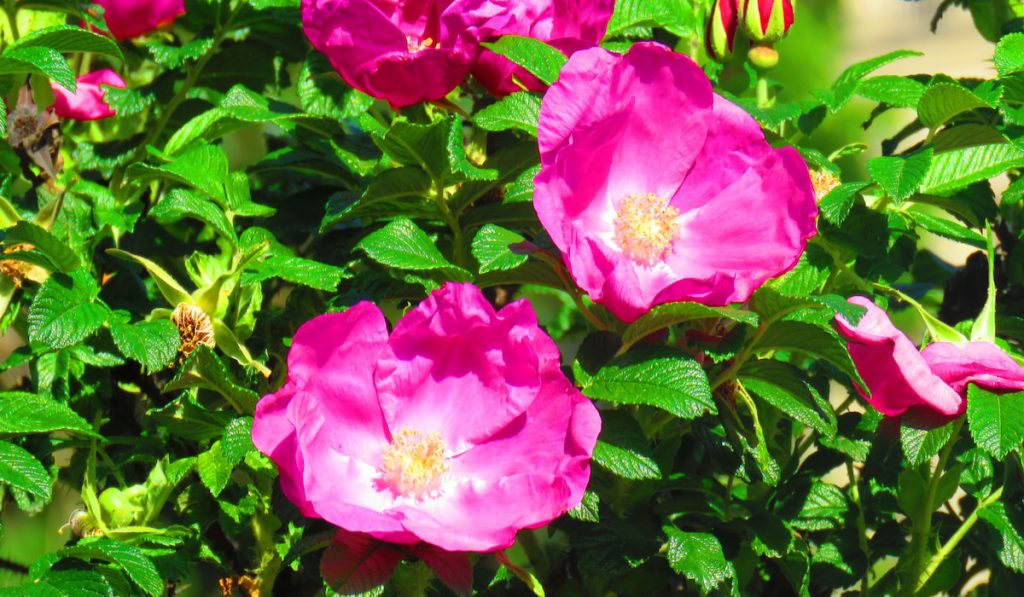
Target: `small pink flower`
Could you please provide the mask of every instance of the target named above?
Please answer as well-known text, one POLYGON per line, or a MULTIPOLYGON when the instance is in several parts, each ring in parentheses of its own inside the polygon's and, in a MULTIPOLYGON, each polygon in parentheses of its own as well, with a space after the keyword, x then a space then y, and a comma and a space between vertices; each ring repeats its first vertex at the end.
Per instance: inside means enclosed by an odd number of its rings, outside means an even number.
POLYGON ((168 25, 185 12, 184 0, 93 0, 104 9, 104 14, 109 30, 114 37, 120 40, 126 40, 141 36, 163 26, 168 25))
POLYGON ((593 299, 624 320, 631 322, 657 304, 676 301, 693 301, 713 306, 744 301, 765 281, 794 267, 814 231, 817 208, 807 166, 795 149, 769 147, 758 124, 740 108, 714 93, 705 74, 691 59, 656 43, 636 43, 624 57, 599 48, 574 53, 543 100, 538 131, 542 168, 536 180, 534 203, 541 222, 563 255, 576 282, 593 299))
POLYGON ((871 395, 858 388, 864 398, 878 411, 891 416, 899 415, 916 406, 926 406, 946 416, 960 415, 965 411, 967 386, 972 383, 988 390, 1024 390, 1024 369, 996 345, 988 342, 935 342, 919 351, 910 339, 893 325, 886 313, 865 297, 852 297, 848 302, 868 309, 856 326, 838 314, 836 319, 839 332, 848 342, 849 352, 871 395))
POLYGON ((54 106, 57 116, 66 119, 84 121, 105 119, 115 115, 114 111, 104 100, 106 92, 101 85, 120 88, 126 88, 126 83, 117 72, 110 69, 100 69, 77 78, 77 88, 75 93, 71 93, 55 82, 51 81, 51 87, 55 96, 54 106))
MULTIPOLYGON (((479 27, 482 42, 506 35, 517 35, 529 37, 543 41, 569 55, 576 51, 596 46, 604 36, 614 9, 615 0, 492 0, 492 4, 501 5, 502 11, 479 27)), ((527 71, 503 57, 488 50, 483 50, 473 65, 472 75, 494 95, 503 96, 522 90, 517 81, 531 91, 543 91, 547 86, 527 71)))
POLYGON ((472 24, 484 20, 493 11, 486 0, 302 0, 303 28, 312 45, 324 54, 349 85, 374 97, 387 100, 393 107, 403 107, 422 102, 442 99, 462 82, 479 50, 472 24))
POLYGON ((393 543, 428 543, 448 551, 492 551, 512 545, 517 529, 541 527, 580 502, 590 474, 590 459, 601 421, 595 408, 562 374, 556 344, 538 327, 529 303, 519 300, 496 312, 474 285, 449 283, 403 317, 388 337, 386 321, 377 306, 363 302, 345 312, 319 316, 298 329, 289 354, 287 382, 279 391, 260 400, 252 432, 255 445, 278 464, 284 493, 307 516, 322 518, 341 528, 393 543))

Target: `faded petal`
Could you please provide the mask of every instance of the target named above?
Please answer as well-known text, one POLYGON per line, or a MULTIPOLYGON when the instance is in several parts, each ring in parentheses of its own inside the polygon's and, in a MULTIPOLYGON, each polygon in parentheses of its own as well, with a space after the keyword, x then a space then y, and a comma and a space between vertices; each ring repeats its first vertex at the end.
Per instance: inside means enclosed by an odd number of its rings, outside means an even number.
POLYGON ((865 297, 852 297, 848 302, 868 309, 855 327, 839 314, 836 319, 839 332, 848 342, 849 351, 858 371, 865 382, 870 395, 862 394, 874 408, 886 415, 899 415, 911 407, 921 405, 928 406, 945 415, 955 415, 960 412, 963 402, 961 396, 931 369, 925 359, 908 337, 895 327, 885 312, 865 297))

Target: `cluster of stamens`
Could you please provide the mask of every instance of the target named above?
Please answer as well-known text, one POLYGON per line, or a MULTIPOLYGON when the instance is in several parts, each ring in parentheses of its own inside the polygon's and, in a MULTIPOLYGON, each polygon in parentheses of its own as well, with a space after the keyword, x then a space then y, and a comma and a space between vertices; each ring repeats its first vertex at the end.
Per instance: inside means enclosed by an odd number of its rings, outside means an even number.
POLYGON ((440 434, 436 433, 425 434, 415 429, 403 429, 394 436, 391 444, 385 452, 379 470, 381 482, 390 488, 399 496, 422 498, 438 492, 448 469, 445 446, 440 434))
POLYGON ((412 36, 406 36, 408 47, 408 51, 411 53, 417 53, 424 50, 432 48, 439 48, 439 43, 434 41, 430 36, 418 40, 412 36))
POLYGON ((669 204, 668 200, 652 193, 630 195, 619 202, 614 220, 614 241, 628 258, 643 265, 651 266, 662 260, 669 250, 678 231, 680 211, 669 204))
POLYGON ((180 302, 172 313, 171 319, 178 329, 181 342, 180 352, 187 357, 202 344, 211 348, 215 347, 214 332, 211 319, 200 307, 180 302))

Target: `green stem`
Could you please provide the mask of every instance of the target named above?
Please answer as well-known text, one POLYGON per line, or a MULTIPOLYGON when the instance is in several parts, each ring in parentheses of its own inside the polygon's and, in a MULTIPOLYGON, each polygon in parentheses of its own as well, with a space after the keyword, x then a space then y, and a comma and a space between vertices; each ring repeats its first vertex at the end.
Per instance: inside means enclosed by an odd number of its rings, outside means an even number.
POLYGON ((953 448, 957 442, 965 417, 961 417, 957 422, 952 435, 941 451, 937 465, 930 475, 924 499, 921 504, 919 514, 913 522, 910 547, 910 562, 901 592, 905 594, 912 594, 917 579, 921 576, 932 528, 932 517, 934 510, 934 503, 939 483, 953 448))
POLYGON ((850 496, 854 504, 857 508, 857 519, 859 546, 865 558, 866 564, 866 569, 861 581, 861 595, 864 597, 870 597, 870 586, 869 579, 871 571, 871 561, 870 550, 867 540, 867 529, 863 505, 859 490, 859 480, 855 473, 852 462, 848 460, 846 465, 850 486, 850 496))
POLYGON ((998 501, 1004 492, 1002 486, 980 502, 971 514, 950 538, 929 561, 923 572, 917 580, 916 591, 920 591, 930 579, 941 564, 952 552, 978 521, 980 511, 998 501))
POLYGON ((547 554, 536 538, 535 531, 531 530, 524 530, 519 533, 517 540, 526 554, 529 561, 534 569, 535 576, 546 579, 549 565, 547 554))
POLYGON ((4 12, 7 19, 12 39, 12 41, 17 41, 20 36, 17 20, 17 8, 15 4, 15 0, 5 0, 4 8, 4 12))
POLYGON ((711 388, 712 392, 723 384, 735 377, 735 376, 745 363, 755 352, 757 345, 761 338, 767 331, 770 326, 787 315, 802 308, 806 308, 806 305, 801 305, 782 310, 771 317, 763 321, 760 327, 743 349, 738 353, 730 367, 718 374, 711 382, 711 388))
POLYGON ((765 74, 761 72, 758 72, 756 87, 757 107, 764 109, 770 107, 772 102, 769 90, 768 80, 765 74))
MULTIPOLYGON (((578 288, 575 284, 569 277, 562 263, 543 252, 536 252, 533 255, 550 266, 562 283, 564 289, 570 296, 579 310, 592 326, 593 325, 597 330, 604 331, 608 330, 608 325, 595 315, 584 302, 578 288)), ((620 350, 616 356, 621 355, 623 351, 620 350)))

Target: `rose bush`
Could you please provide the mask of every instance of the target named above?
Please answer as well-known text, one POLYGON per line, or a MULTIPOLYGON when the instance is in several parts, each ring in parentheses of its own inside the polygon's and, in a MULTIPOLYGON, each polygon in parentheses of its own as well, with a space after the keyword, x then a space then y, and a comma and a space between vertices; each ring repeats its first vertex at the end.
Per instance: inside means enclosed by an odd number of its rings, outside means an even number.
MULTIPOLYGON (((0 597, 104 595, 692 595, 905 595, 1013 593, 1024 570, 1024 300, 1024 111, 1024 11, 1011 2, 939 2, 927 58, 901 50, 850 64, 845 36, 862 36, 845 3, 778 0, 595 1, 553 0, 190 0, 144 2, 47 0, 3 3, 0 30, 0 456, 0 597), (978 59, 970 77, 943 75, 926 60, 944 49, 978 59), (962 8, 990 46, 971 47, 940 18, 962 8)), ((855 14, 883 10, 903 48, 930 34, 926 2, 859 5, 855 14)))

